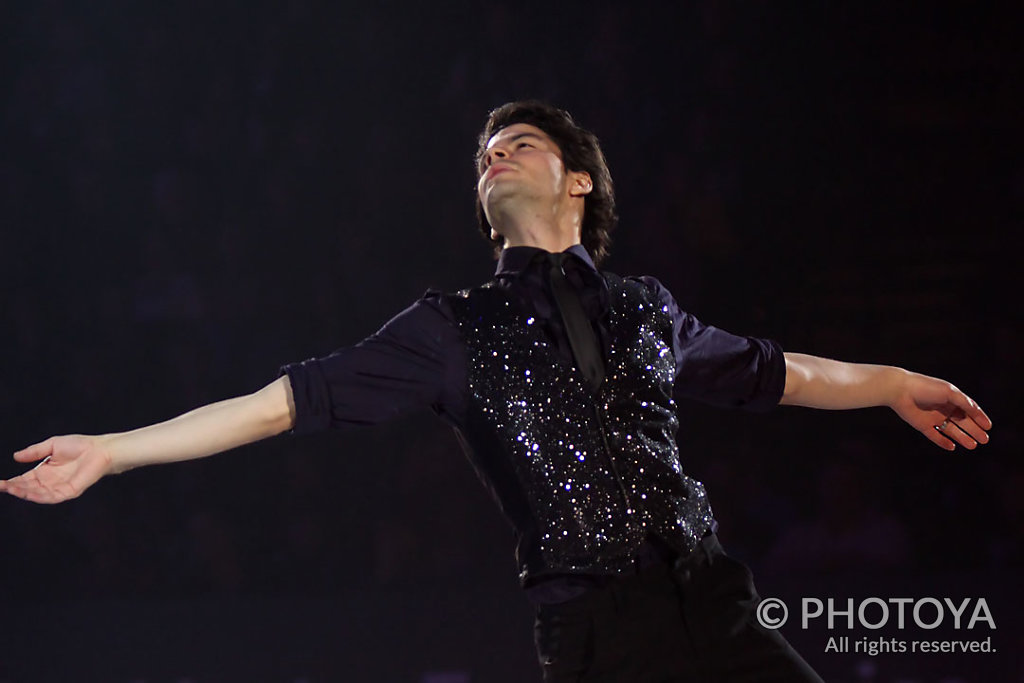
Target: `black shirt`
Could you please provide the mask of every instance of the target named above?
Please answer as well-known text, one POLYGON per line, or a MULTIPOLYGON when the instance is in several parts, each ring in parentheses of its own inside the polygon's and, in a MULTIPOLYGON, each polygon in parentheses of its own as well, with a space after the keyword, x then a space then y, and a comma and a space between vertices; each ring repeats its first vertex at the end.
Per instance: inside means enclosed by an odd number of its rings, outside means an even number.
MULTIPOLYGON (((279 373, 289 375, 296 406, 295 433, 309 433, 332 428, 376 424, 418 408, 430 407, 443 419, 456 426, 462 426, 466 407, 465 350, 452 313, 437 291, 428 291, 423 297, 386 323, 381 329, 354 346, 339 349, 328 356, 285 365, 279 373)), ((774 407, 781 398, 785 380, 785 365, 782 349, 775 341, 735 335, 705 324, 680 309, 671 294, 655 279, 647 276, 633 278, 652 288, 673 319, 677 398, 689 398, 716 406, 761 411, 774 407)), ((543 260, 535 258, 544 251, 531 247, 512 247, 502 251, 494 278, 544 324, 563 355, 572 362, 571 350, 555 303, 545 281, 543 260)), ((569 280, 577 287, 584 307, 606 349, 608 341, 606 318, 608 310, 607 286, 584 248, 580 244, 566 250, 574 256, 564 266, 569 280)))
MULTIPOLYGON (((466 351, 453 314, 439 292, 428 291, 422 298, 357 345, 341 349, 325 357, 284 366, 280 371, 289 375, 296 406, 295 434, 378 423, 413 409, 428 406, 455 428, 464 427, 468 400, 466 351)), ((703 323, 680 309, 671 294, 654 277, 633 278, 651 289, 673 320, 673 351, 676 363, 675 395, 723 407, 766 410, 778 404, 785 384, 784 352, 775 341, 734 335, 703 323)), ((573 363, 571 347, 545 274, 544 250, 531 247, 512 247, 501 252, 494 279, 543 325, 561 355, 573 363)), ((607 285, 581 244, 571 247, 563 270, 580 297, 583 310, 594 327, 607 358, 609 298, 607 285)), ((527 589, 534 602, 556 602, 576 596, 592 585, 584 576, 545 581, 527 589)), ((658 557, 659 549, 645 545, 637 559, 638 566, 658 557)))

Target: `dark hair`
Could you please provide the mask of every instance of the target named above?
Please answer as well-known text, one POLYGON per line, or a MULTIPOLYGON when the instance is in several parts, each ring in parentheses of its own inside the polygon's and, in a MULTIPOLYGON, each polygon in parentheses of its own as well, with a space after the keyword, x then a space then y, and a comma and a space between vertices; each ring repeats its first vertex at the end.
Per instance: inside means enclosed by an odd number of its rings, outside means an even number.
MULTIPOLYGON (((590 174, 593 187, 584 200, 584 212, 581 228, 581 242, 598 266, 607 256, 610 243, 610 234, 618 220, 615 208, 614 188, 608 166, 596 136, 576 123, 568 112, 541 101, 531 100, 507 103, 491 111, 479 137, 476 157, 477 169, 491 137, 508 126, 519 123, 530 124, 542 130, 560 149, 564 167, 570 171, 584 171, 590 174)), ((476 205, 479 228, 485 238, 500 249, 504 241, 491 239, 491 230, 478 195, 476 205)))

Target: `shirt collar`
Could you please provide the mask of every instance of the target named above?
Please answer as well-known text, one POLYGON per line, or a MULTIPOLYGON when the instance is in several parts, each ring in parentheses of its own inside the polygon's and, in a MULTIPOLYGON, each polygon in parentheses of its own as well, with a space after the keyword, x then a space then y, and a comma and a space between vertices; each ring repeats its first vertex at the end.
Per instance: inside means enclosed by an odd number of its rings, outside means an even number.
MULTIPOLYGON (((495 275, 511 275, 521 272, 540 254, 549 253, 540 248, 529 246, 517 246, 503 249, 499 257, 495 275)), ((586 249, 580 244, 576 244, 567 249, 564 253, 571 254, 584 263, 589 270, 598 273, 596 266, 586 249)))

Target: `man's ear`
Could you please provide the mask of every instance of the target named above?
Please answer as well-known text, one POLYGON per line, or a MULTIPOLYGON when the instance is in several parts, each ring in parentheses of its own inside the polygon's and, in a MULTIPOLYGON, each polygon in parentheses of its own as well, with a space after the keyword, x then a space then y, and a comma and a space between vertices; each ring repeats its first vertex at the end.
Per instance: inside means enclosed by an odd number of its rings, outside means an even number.
POLYGON ((569 192, 570 196, 584 196, 589 194, 593 189, 593 183, 590 174, 585 171, 572 171, 570 174, 570 185, 569 192))
POLYGON ((492 226, 490 233, 490 237, 492 241, 497 241, 503 238, 502 237, 492 226))

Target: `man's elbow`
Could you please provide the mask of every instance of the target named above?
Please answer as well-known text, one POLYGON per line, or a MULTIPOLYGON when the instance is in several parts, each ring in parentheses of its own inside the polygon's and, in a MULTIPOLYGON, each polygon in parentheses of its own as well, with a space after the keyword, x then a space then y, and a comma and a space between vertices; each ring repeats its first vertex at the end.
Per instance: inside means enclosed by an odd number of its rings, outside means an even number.
POLYGON ((294 397, 288 375, 283 375, 254 394, 255 398, 259 401, 262 418, 268 436, 276 435, 291 429, 295 426, 296 412, 294 397))
POLYGON ((786 372, 784 388, 779 405, 800 405, 799 398, 802 389, 806 384, 809 378, 808 369, 805 364, 801 362, 800 354, 786 352, 784 355, 786 372))

